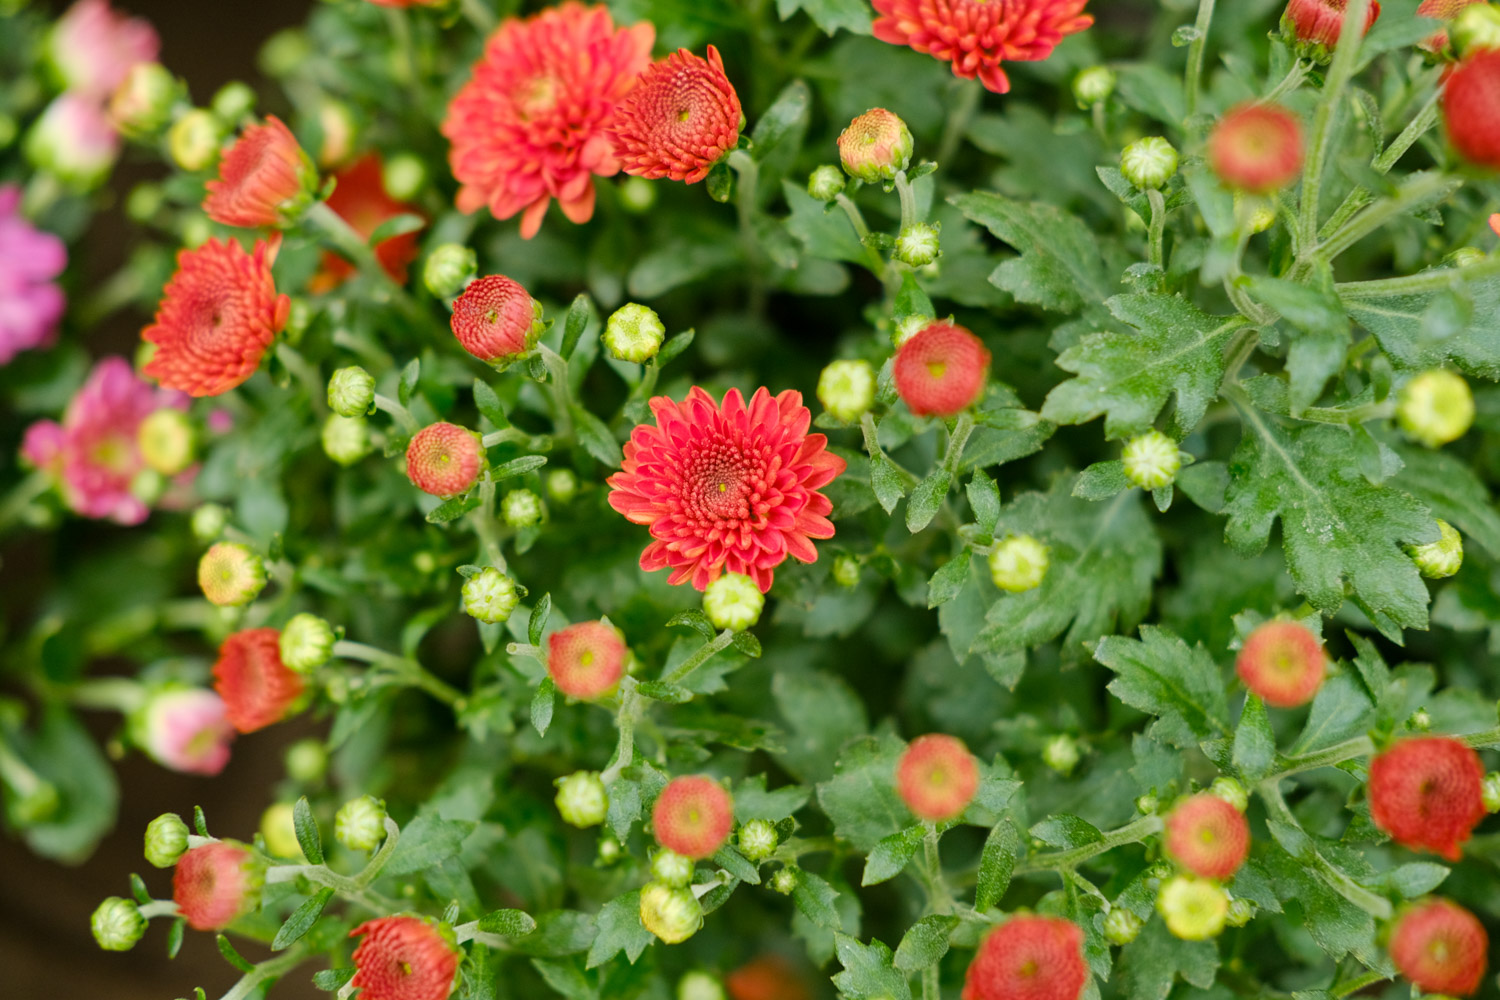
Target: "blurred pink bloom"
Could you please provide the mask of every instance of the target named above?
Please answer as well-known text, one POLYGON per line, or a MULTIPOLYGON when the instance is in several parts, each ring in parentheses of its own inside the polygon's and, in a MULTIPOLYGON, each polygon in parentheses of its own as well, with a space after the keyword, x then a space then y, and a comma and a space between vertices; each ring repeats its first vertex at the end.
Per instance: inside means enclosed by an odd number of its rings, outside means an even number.
POLYGON ((159 37, 149 22, 114 11, 106 0, 79 0, 56 22, 50 41, 50 54, 69 91, 90 97, 102 104, 123 80, 135 64, 156 60, 160 47, 159 37))
POLYGON ((147 469, 136 440, 140 423, 152 412, 165 406, 186 409, 188 398, 181 393, 157 389, 137 377, 128 362, 118 356, 101 360, 68 406, 62 424, 43 419, 28 428, 22 446, 21 457, 51 477, 68 506, 83 517, 111 519, 124 525, 143 522, 149 511, 148 503, 131 490, 138 476, 147 469))
POLYGON ((65 305, 63 293, 54 282, 66 265, 67 255, 63 242, 55 235, 35 229, 19 213, 20 189, 12 185, 0 186, 0 366, 8 363, 18 352, 38 347, 50 342, 65 305))
POLYGON ((224 701, 216 694, 206 689, 189 688, 160 691, 152 696, 143 709, 135 739, 150 757, 167 768, 185 773, 217 775, 228 762, 235 729, 227 720, 224 701))
POLYGON ((234 417, 230 410, 220 407, 210 412, 206 421, 209 430, 215 434, 225 434, 234 428, 234 417))
POLYGON ((104 106, 91 98, 72 93, 64 93, 52 101, 32 127, 25 141, 25 152, 32 163, 55 174, 67 182, 90 188, 103 180, 118 155, 120 140, 104 106))

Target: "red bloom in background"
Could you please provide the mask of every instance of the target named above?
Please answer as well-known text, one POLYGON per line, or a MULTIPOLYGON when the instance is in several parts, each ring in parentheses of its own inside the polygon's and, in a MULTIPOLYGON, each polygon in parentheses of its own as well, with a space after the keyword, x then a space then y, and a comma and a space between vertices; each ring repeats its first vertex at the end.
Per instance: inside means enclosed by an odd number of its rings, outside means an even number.
POLYGON ((979 784, 979 773, 976 761, 961 740, 947 734, 928 734, 913 740, 900 757, 895 775, 898 794, 913 812, 922 819, 936 821, 951 819, 961 814, 973 799, 979 784))
MULTIPOLYGON (((1290 0, 1283 16, 1284 23, 1289 23, 1297 39, 1304 42, 1333 46, 1337 43, 1344 21, 1348 0, 1290 0)), ((1380 15, 1380 5, 1378 0, 1372 0, 1367 11, 1364 33, 1368 32, 1380 15)))
POLYGON ((665 177, 691 184, 703 180, 716 162, 737 144, 743 117, 738 95, 724 72, 722 60, 716 47, 708 45, 706 60, 683 49, 652 65, 616 110, 609 129, 615 152, 625 173, 654 179, 665 177))
MULTIPOLYGON (((1486 0, 1423 0, 1415 13, 1420 17, 1449 21, 1457 17, 1463 9, 1473 4, 1486 2, 1486 0)), ((1438 52, 1445 48, 1449 41, 1449 35, 1446 29, 1441 29, 1420 43, 1419 47, 1432 52, 1438 52)))
POLYGON ((1249 850, 1250 834, 1245 817, 1230 803, 1212 794, 1204 793, 1195 795, 1178 805, 1167 819, 1165 845, 1167 853, 1180 865, 1195 875, 1206 878, 1223 879, 1233 874, 1243 863, 1249 850))
POLYGON ((893 367, 893 378, 898 394, 915 415, 953 416, 977 400, 984 388, 991 356, 980 339, 967 329, 947 321, 936 321, 915 334, 898 349, 893 367))
POLYGON ((649 525, 654 539, 641 554, 640 566, 648 571, 671 567, 670 584, 689 582, 701 592, 725 570, 751 576, 763 592, 770 590, 775 570, 789 555, 809 564, 818 558, 812 539, 832 538, 831 501, 818 490, 844 471, 846 461, 826 450, 826 436, 807 433, 812 417, 797 391, 785 391, 773 397, 765 387, 757 390, 747 407, 738 389, 729 390, 720 406, 701 387, 694 387, 681 404, 661 395, 649 401, 658 423, 637 426, 625 446, 622 470, 609 477, 611 507, 634 523, 649 525))
POLYGON ((263 241, 257 241, 252 252, 248 254, 237 242, 211 239, 195 250, 184 249, 178 253, 178 269, 166 286, 153 324, 143 331, 143 338, 158 348, 141 371, 166 388, 179 389, 193 396, 217 396, 243 383, 253 375, 276 334, 284 327, 290 307, 289 298, 276 292, 270 264, 275 252, 263 241))
POLYGON ((678 777, 668 783, 657 798, 652 815, 653 830, 659 843, 676 854, 695 860, 711 857, 726 841, 733 826, 733 805, 730 795, 720 784, 705 776, 678 777))
POLYGON ((1426 993, 1468 996, 1477 991, 1486 968, 1488 939, 1484 927, 1470 911, 1448 900, 1432 899, 1414 906, 1399 917, 1391 938, 1389 948, 1392 959, 1400 973, 1426 993))
POLYGON ((1443 94, 1442 107, 1450 138, 1460 155, 1473 163, 1500 171, 1500 85, 1500 49, 1486 49, 1474 53, 1449 75, 1443 94))
POLYGON ((213 670, 215 689, 224 700, 227 718, 240 733, 249 733, 273 724, 283 719, 304 691, 303 679, 284 665, 279 652, 279 630, 272 628, 257 628, 232 633, 223 643, 213 670))
POLYGON ((872 0, 878 16, 872 28, 876 38, 892 44, 903 45, 952 63, 954 75, 968 79, 978 78, 986 88, 997 93, 1007 93, 1011 87, 1001 61, 1036 61, 1046 59, 1065 36, 1084 30, 1094 23, 1092 16, 1083 12, 1089 0, 872 0))
POLYGON ((526 19, 508 18, 489 39, 470 80, 452 100, 441 131, 451 141, 450 164, 461 187, 457 199, 458 210, 468 213, 487 206, 497 218, 508 219, 521 212, 521 236, 535 236, 552 197, 557 199, 566 217, 577 224, 591 219, 595 199, 594 176, 611 176, 620 169, 605 128, 616 108, 649 64, 656 29, 648 22, 617 30, 607 8, 570 1, 526 19))
POLYGON ((473 486, 485 464, 486 456, 481 440, 475 433, 463 427, 447 422, 437 422, 421 429, 410 441, 406 456, 408 478, 421 490, 431 495, 449 497, 463 493, 473 486))
POLYGON ((466 351, 478 359, 488 362, 509 360, 532 349, 541 332, 540 309, 524 287, 509 277, 497 274, 482 277, 472 282, 454 302, 450 325, 454 334, 466 351))
POLYGON ((363 1000, 444 1000, 451 995, 457 973, 460 956, 455 946, 441 931, 426 920, 415 916, 397 915, 370 920, 352 930, 348 936, 363 938, 353 953, 352 960, 356 970, 351 982, 363 1000))
MULTIPOLYGON (((372 153, 360 159, 336 175, 336 187, 325 203, 366 241, 387 220, 403 214, 419 213, 415 207, 392 198, 385 190, 380 156, 372 153)), ((409 265, 417 254, 418 230, 383 239, 373 250, 384 272, 398 284, 405 285, 409 265)), ((335 287, 354 273, 355 266, 330 250, 324 254, 318 273, 309 284, 312 291, 323 292, 335 287)))
POLYGON ((1237 657, 1236 666, 1238 675, 1249 690, 1269 705, 1285 708, 1297 707, 1310 701, 1322 685, 1326 672, 1324 651, 1321 642, 1309 629, 1299 623, 1282 621, 1262 624, 1250 633, 1237 657))
POLYGON ((1209 159, 1216 174, 1229 186, 1250 192, 1265 193, 1285 187, 1297 177, 1303 164, 1304 147, 1300 124, 1294 114, 1277 104, 1241 104, 1227 112, 1209 137, 1209 159))
POLYGON ((1089 975, 1082 951, 1083 933, 1076 924, 1061 918, 1037 916, 1016 916, 993 930, 982 940, 978 953, 968 969, 962 1000, 1078 1000, 1089 975))
POLYGON ((1436 736, 1405 739, 1371 759, 1368 790, 1372 819, 1397 842, 1412 849, 1428 849, 1454 862, 1461 858, 1460 846, 1486 813, 1482 799, 1483 766, 1476 752, 1453 738, 1436 736))
POLYGON ((811 1000, 811 995, 806 984, 793 965, 781 956, 773 953, 759 956, 725 976, 724 984, 732 1000, 811 1000))
POLYGON ((624 672, 626 646, 618 631, 601 620, 574 624, 553 633, 549 636, 547 668, 559 691, 570 697, 590 699, 602 696, 615 688, 624 672))
POLYGON ((310 160, 288 128, 276 117, 268 116, 265 124, 248 126, 221 160, 219 178, 207 181, 203 209, 210 218, 224 225, 247 228, 276 226, 284 220, 291 209, 304 201, 316 184, 316 174, 310 160))
POLYGON ((242 845, 223 840, 190 849, 178 859, 173 878, 173 897, 179 912, 195 930, 220 930, 254 907, 258 898, 261 878, 251 851, 242 845))

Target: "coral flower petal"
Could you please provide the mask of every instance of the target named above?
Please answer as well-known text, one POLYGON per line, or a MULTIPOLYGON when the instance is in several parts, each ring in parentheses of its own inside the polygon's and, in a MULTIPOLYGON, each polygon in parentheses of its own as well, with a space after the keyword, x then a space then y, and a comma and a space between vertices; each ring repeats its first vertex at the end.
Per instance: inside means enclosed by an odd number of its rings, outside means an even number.
POLYGON ((710 44, 706 60, 684 49, 651 66, 616 111, 610 129, 615 153, 625 173, 654 179, 666 177, 692 184, 704 179, 714 164, 737 143, 743 118, 740 101, 725 73, 719 51, 710 44))

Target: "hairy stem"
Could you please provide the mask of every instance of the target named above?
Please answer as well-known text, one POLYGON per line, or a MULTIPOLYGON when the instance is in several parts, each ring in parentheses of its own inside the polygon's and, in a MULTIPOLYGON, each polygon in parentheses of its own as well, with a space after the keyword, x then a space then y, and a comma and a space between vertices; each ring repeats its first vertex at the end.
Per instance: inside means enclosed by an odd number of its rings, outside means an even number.
POLYGON ((1188 116, 1195 114, 1198 108, 1207 41, 1216 5, 1216 0, 1200 0, 1198 13, 1195 25, 1195 35, 1188 50, 1186 82, 1186 108, 1188 116))
POLYGON ((1017 872, 1072 869, 1087 860, 1120 846, 1139 842, 1162 831, 1162 822, 1159 816, 1149 814, 1112 831, 1104 833, 1102 840, 1066 850, 1041 854, 1027 860, 1016 868, 1017 872))
POLYGON ((1346 89, 1354 74, 1370 0, 1350 0, 1345 9, 1342 28, 1309 135, 1309 154, 1304 165, 1302 181, 1299 226, 1299 244, 1304 254, 1315 244, 1318 227, 1320 192, 1324 171, 1334 137, 1334 123, 1346 89))

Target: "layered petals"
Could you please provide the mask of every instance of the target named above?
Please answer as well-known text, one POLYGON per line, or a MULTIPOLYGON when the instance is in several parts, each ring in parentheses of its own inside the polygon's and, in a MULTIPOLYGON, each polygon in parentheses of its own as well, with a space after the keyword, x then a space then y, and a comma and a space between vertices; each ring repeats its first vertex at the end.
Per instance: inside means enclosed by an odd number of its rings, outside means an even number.
POLYGON ((738 143, 743 116, 739 97, 725 74, 719 51, 709 44, 706 60, 683 49, 651 66, 616 111, 609 129, 615 152, 625 173, 654 179, 666 177, 692 184, 704 179, 714 164, 738 143))

